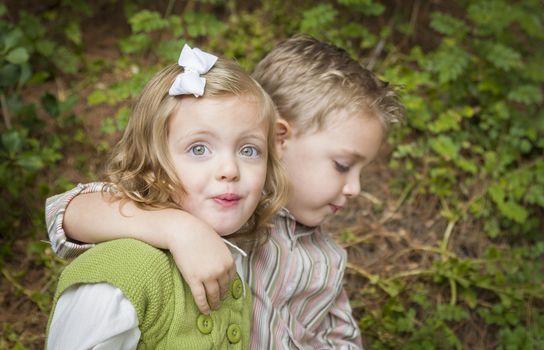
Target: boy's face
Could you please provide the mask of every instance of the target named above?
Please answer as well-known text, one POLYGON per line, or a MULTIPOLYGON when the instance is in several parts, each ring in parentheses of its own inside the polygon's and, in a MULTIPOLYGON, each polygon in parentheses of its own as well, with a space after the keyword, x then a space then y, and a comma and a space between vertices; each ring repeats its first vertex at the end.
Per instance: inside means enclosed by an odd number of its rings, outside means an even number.
POLYGON ((168 146, 175 171, 185 190, 185 195, 181 196, 180 203, 184 210, 207 223, 220 235, 227 235, 235 232, 250 218, 258 204, 266 180, 268 127, 265 121, 257 121, 259 105, 248 98, 232 96, 225 97, 187 98, 182 101, 179 109, 169 120, 168 146))
POLYGON ((287 208, 299 223, 309 226, 319 226, 327 216, 334 214, 343 208, 349 199, 359 194, 360 190, 360 177, 362 169, 375 158, 382 142, 383 130, 378 118, 369 118, 362 115, 351 115, 344 110, 339 112, 336 122, 324 126, 321 130, 305 133, 288 126, 291 130, 281 142, 280 149, 282 158, 290 183, 287 208))

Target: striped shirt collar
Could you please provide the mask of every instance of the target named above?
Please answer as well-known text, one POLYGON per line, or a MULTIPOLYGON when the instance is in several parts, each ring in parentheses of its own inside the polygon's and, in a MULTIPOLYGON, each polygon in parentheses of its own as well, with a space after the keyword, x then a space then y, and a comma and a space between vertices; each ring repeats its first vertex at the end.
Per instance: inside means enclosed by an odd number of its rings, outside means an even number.
POLYGON ((281 218, 287 222, 286 226, 287 230, 286 234, 288 235, 291 241, 296 242, 300 238, 311 235, 321 229, 319 226, 315 227, 309 227, 297 222, 293 215, 289 211, 286 207, 280 209, 278 213, 278 217, 281 218))

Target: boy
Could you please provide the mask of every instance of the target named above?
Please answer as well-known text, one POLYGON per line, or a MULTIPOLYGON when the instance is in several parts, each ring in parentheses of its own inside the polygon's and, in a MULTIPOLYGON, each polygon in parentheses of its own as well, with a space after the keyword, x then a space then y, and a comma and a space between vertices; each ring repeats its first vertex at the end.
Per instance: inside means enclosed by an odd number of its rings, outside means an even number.
MULTIPOLYGON (((253 322, 250 343, 251 349, 285 349, 362 348, 360 334, 342 284, 347 254, 321 231, 319 226, 326 217, 341 210, 350 198, 359 194, 361 170, 376 156, 389 124, 400 119, 403 111, 391 87, 376 78, 342 50, 306 36, 297 36, 284 42, 270 52, 258 65, 253 75, 271 96, 278 109, 280 119, 277 125, 277 146, 290 182, 288 204, 276 217, 268 241, 250 254, 244 262, 244 273, 254 296, 253 322)), ((101 191, 101 184, 81 185, 66 194, 49 199, 47 205, 48 230, 55 252, 66 257, 78 245, 67 241, 63 228, 75 239, 86 242, 97 242, 122 237, 131 237, 143 240, 158 247, 170 249, 201 310, 205 313, 208 302, 215 309, 234 271, 232 260, 226 247, 208 227, 184 212, 173 210, 149 211, 141 210, 129 202, 122 204, 106 201, 100 193, 76 196, 80 194, 101 191), (193 236, 176 234, 176 232, 194 232, 193 236), (224 266, 213 270, 211 266, 224 266)), ((79 252, 90 246, 80 245, 79 252)))

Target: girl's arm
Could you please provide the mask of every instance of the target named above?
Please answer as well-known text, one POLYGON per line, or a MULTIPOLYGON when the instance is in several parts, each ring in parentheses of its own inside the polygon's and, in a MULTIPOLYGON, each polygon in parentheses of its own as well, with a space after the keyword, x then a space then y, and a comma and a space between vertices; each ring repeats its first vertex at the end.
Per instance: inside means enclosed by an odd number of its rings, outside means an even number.
POLYGON ((236 273, 232 255, 217 233, 200 220, 185 212, 174 209, 146 210, 139 208, 131 201, 110 201, 107 193, 100 192, 102 187, 90 185, 90 188, 99 192, 81 190, 67 199, 68 193, 48 199, 47 206, 47 218, 48 232, 54 248, 59 246, 58 241, 59 232, 65 234, 67 238, 81 242, 96 243, 121 238, 134 238, 145 242, 158 248, 170 250, 180 271, 190 288, 199 310, 205 314, 219 307, 220 300, 227 291, 229 283, 236 273), (57 245, 52 238, 57 238, 57 245))
POLYGON ((136 349, 141 334, 138 327, 139 323, 136 311, 132 304, 126 299, 120 289, 106 283, 86 284, 70 288, 61 295, 56 305, 49 329, 47 341, 47 349, 51 350, 62 349, 112 349, 129 350, 136 349))

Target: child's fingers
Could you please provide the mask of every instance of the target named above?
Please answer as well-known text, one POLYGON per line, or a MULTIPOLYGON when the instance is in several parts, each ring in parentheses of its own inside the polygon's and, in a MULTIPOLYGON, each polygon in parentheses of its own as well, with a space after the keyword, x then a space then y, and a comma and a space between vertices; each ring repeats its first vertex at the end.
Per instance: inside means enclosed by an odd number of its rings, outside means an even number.
POLYGON ((220 281, 220 284, 222 288, 221 295, 221 301, 225 298, 227 293, 229 292, 229 288, 231 281, 237 277, 237 274, 235 265, 233 263, 232 267, 227 270, 220 281))
POLYGON ((229 270, 228 273, 229 282, 236 278, 237 277, 237 273, 235 264, 233 264, 229 270))
POLYGON ((190 288, 194 299, 197 306, 201 313, 205 314, 209 314, 211 311, 210 305, 208 303, 206 296, 206 291, 204 285, 200 282, 192 284, 188 282, 190 288))
POLYGON ((219 308, 220 300, 220 289, 219 284, 217 280, 213 279, 213 280, 206 281, 204 285, 206 292, 208 302, 212 310, 215 310, 219 308))
POLYGON ((231 279, 230 278, 228 270, 227 272, 218 278, 218 281, 220 289, 220 299, 223 301, 229 291, 229 287, 231 279))

